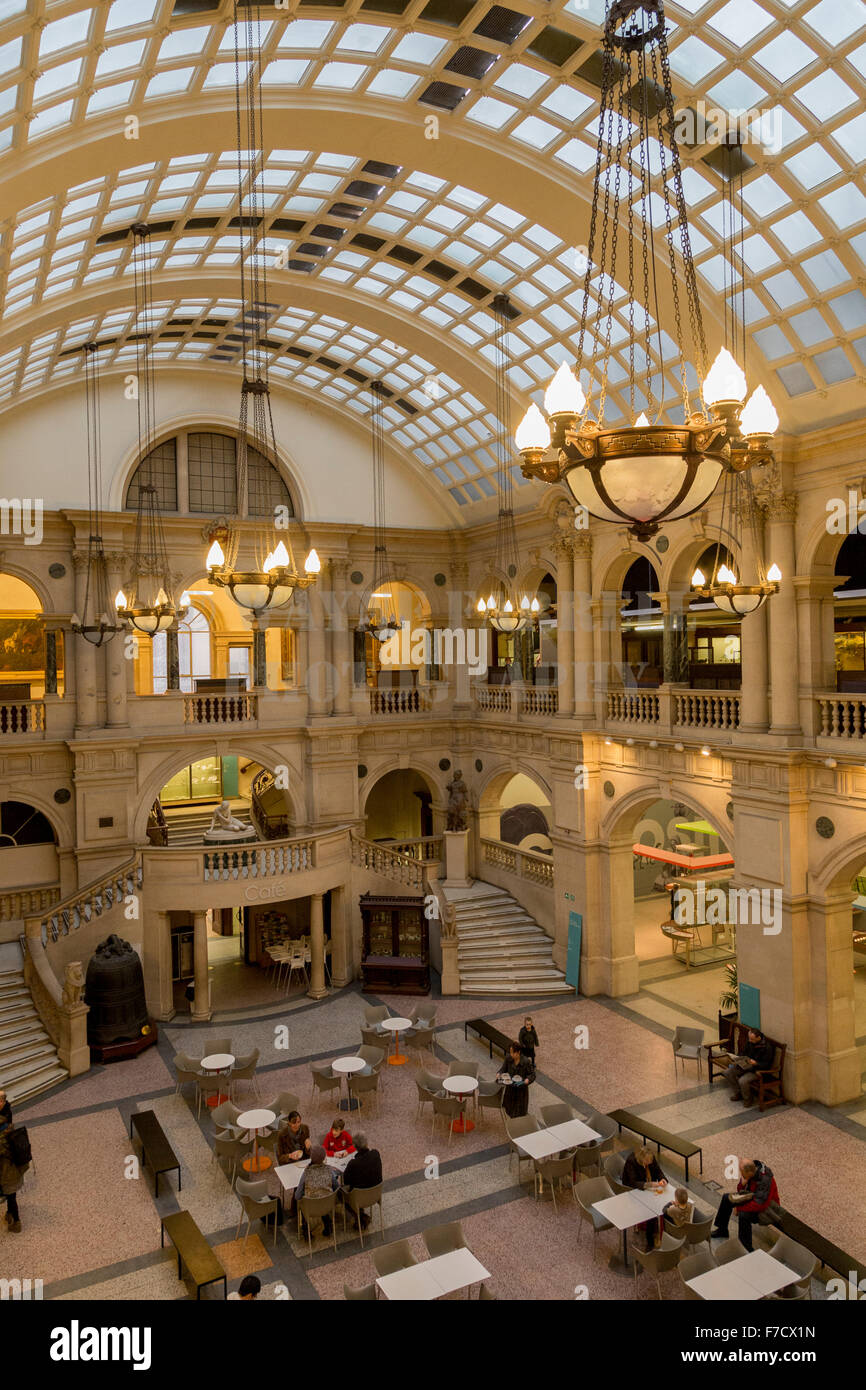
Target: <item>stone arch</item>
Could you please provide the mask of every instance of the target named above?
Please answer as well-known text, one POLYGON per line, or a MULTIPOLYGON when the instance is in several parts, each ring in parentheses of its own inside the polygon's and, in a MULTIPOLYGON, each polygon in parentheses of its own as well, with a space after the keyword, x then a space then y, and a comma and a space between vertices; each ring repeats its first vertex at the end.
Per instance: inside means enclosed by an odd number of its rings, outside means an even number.
POLYGON ((522 775, 535 785, 545 798, 547 805, 553 807, 553 790, 536 769, 503 765, 486 773, 475 789, 478 819, 479 834, 482 839, 500 839, 501 794, 516 775, 522 775))
POLYGON ((443 785, 453 774, 453 768, 437 777, 422 759, 413 758, 406 760, 395 758, 389 759, 373 768, 361 782, 359 789, 359 814, 363 821, 365 834, 370 807, 370 798, 375 789, 385 778, 401 772, 413 774, 425 785, 430 797, 430 809, 434 817, 441 818, 447 797, 443 785))
POLYGON ((42 614, 45 615, 53 613, 55 607, 50 591, 41 576, 16 562, 16 553, 7 550, 3 552, 0 568, 0 575, 4 574, 21 582, 31 590, 42 614))
POLYGON ((659 800, 679 800, 692 806, 717 832, 724 843, 730 848, 734 840, 734 823, 725 817, 725 822, 694 793, 694 783, 686 782, 680 795, 676 785, 668 781, 657 781, 636 789, 620 799, 615 799, 608 813, 601 819, 600 830, 601 837, 611 843, 623 835, 629 837, 629 844, 633 843, 633 832, 647 807, 659 800))
POLYGON ((253 746, 215 737, 212 744, 197 745, 194 750, 195 755, 173 751, 165 755, 158 764, 150 769, 140 783, 139 801, 133 824, 133 840, 135 844, 143 844, 147 838, 145 833, 150 809, 160 790, 171 777, 192 762, 204 757, 235 756, 247 758, 273 773, 278 766, 288 766, 290 789, 283 793, 287 803, 287 810, 295 827, 306 824, 307 814, 303 769, 298 763, 272 749, 253 746))

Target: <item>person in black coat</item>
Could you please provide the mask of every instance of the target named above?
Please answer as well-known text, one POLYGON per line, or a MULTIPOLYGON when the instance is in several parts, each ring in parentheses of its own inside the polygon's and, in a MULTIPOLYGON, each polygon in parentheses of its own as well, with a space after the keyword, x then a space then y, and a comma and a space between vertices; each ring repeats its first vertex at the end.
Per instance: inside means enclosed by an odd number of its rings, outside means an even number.
MULTIPOLYGON (((357 1151, 346 1166, 343 1176, 343 1190, 364 1189, 378 1186, 383 1181, 383 1173, 381 1157, 379 1151, 370 1148, 365 1134, 358 1133, 353 1137, 357 1151)), ((370 1215, 365 1211, 359 1211, 359 1218, 362 1226, 366 1228, 370 1223, 370 1215)))
POLYGON ((747 1108, 754 1103, 753 1090, 756 1083, 756 1072, 771 1068, 775 1054, 775 1048, 758 1029, 750 1028, 748 1034, 748 1040, 743 1057, 749 1060, 733 1059, 723 1074, 732 1087, 732 1100, 741 1101, 747 1108))
POLYGON ((0 1133, 12 1127, 12 1109, 5 1090, 0 1089, 0 1133))
POLYGON ((529 1107, 528 1087, 535 1079, 536 1073, 531 1059, 522 1052, 519 1044, 513 1041, 509 1046, 508 1055, 497 1077, 505 1086, 503 1106, 506 1115, 513 1118, 526 1115, 529 1107))
POLYGON ((539 1038, 530 1015, 524 1018, 524 1024, 518 1035, 518 1039, 522 1052, 528 1056, 534 1067, 536 1059, 536 1050, 539 1045, 539 1038))
MULTIPOLYGON (((642 1146, 635 1149, 625 1161, 621 1178, 621 1182, 624 1187, 635 1189, 646 1189, 654 1184, 667 1181, 656 1157, 649 1147, 642 1146)), ((647 1250, 653 1250, 656 1229, 660 1224, 656 1219, 641 1223, 638 1228, 644 1231, 647 1250)))

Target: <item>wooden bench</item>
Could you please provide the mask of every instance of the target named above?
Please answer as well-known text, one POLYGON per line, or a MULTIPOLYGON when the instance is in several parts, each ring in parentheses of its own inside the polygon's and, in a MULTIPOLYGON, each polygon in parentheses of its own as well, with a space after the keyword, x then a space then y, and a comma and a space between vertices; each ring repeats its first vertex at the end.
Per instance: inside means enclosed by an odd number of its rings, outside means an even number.
POLYGON ((494 1026, 479 1018, 465 1021, 464 1026, 464 1038, 468 1040, 468 1029, 472 1029, 479 1037, 488 1042, 489 1048, 489 1054, 492 1060, 494 1046, 501 1050, 505 1058, 512 1039, 504 1034, 494 1026))
MULTIPOLYGON (((764 1035, 766 1041, 775 1049, 772 1067, 755 1072, 757 1087, 758 1109, 762 1111, 775 1105, 786 1103, 783 1091, 783 1073, 786 1045, 764 1035)), ((722 1076, 730 1055, 744 1055, 748 1042, 749 1026, 735 1020, 727 1040, 716 1040, 704 1044, 708 1061, 708 1080, 711 1085, 718 1075, 722 1076)))
POLYGON ((684 1158, 685 1164, 685 1180, 689 1178, 689 1159, 698 1154, 702 1174, 702 1148, 692 1142, 652 1124, 635 1114, 626 1110, 619 1109, 608 1113, 610 1118, 617 1122, 620 1134, 624 1128, 641 1136, 645 1143, 655 1144, 658 1152, 663 1148, 675 1153, 684 1158))
POLYGON ((807 1249, 819 1259, 821 1266, 833 1270, 847 1281, 852 1274, 856 1282, 866 1281, 866 1266, 851 1255, 846 1253, 790 1212, 782 1208, 781 1216, 774 1218, 771 1225, 807 1249))
POLYGON ((130 1120, 130 1139, 136 1133, 141 1144, 143 1163, 152 1170, 155 1182, 155 1196, 157 1198, 160 1174, 176 1170, 178 1175, 178 1192, 182 1187, 180 1163, 171 1146, 153 1110, 132 1113, 130 1120))
POLYGON ((189 1212, 183 1210, 161 1218, 161 1248, 164 1248, 164 1238, 167 1233, 175 1248, 178 1265, 178 1278, 182 1279, 182 1265, 186 1265, 187 1270, 196 1287, 196 1296, 199 1301, 202 1288, 222 1279, 224 1287, 224 1298, 227 1297, 227 1277, 224 1268, 189 1212))

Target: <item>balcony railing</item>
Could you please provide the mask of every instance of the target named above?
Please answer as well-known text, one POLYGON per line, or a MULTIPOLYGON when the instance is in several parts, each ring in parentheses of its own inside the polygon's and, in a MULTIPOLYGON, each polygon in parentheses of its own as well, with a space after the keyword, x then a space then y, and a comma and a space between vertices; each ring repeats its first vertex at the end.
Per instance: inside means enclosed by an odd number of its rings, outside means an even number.
POLYGON ((477 683, 474 687, 475 706, 481 711, 496 713, 509 713, 516 710, 523 715, 547 717, 556 714, 558 710, 558 690, 554 687, 527 687, 491 686, 477 683))
POLYGON ((831 739, 852 740, 866 738, 866 696, 829 694, 816 697, 818 712, 817 736, 831 739))
POLYGON ((663 687, 658 690, 622 690, 609 692, 607 696, 607 717, 609 721, 630 726, 640 726, 671 734, 692 730, 698 733, 731 733, 739 727, 740 711, 740 695, 736 692, 677 690, 663 687))
POLYGON ((66 898, 45 917, 29 917, 26 924, 28 937, 38 937, 44 946, 48 946, 101 916, 140 890, 143 880, 141 857, 137 852, 129 862, 66 898))
POLYGON ((482 854, 485 862, 495 868, 514 874, 545 887, 553 889, 554 884, 554 873, 552 857, 532 851, 522 850, 499 841, 482 839, 481 844, 482 854))
POLYGON ((407 855, 412 858, 425 862, 441 862, 443 855, 443 840, 441 836, 430 836, 411 839, 399 842, 389 842, 381 847, 401 855, 407 855))
POLYGON ((407 853, 402 853, 396 848, 389 845, 382 845, 352 834, 351 839, 351 860, 357 866, 378 873, 393 880, 412 887, 423 892, 426 879, 424 862, 407 853))
POLYGON ((60 888, 57 884, 30 889, 14 890, 0 894, 0 922, 17 920, 45 910, 60 900, 60 888))
POLYGON ((369 690, 370 704, 370 712, 375 715, 396 716, 426 712, 432 708, 432 697, 426 689, 417 687, 404 689, 373 689, 369 690))
POLYGON ((305 871, 315 867, 315 838, 308 837, 279 843, 209 850, 203 853, 203 876, 205 882, 277 877, 305 871))
POLYGON ((202 693, 189 694, 184 697, 184 722, 189 725, 227 725, 245 723, 255 720, 257 716, 257 695, 251 692, 243 692, 235 694, 215 693, 206 694, 202 693))
POLYGON ((42 733, 45 729, 45 707, 42 701, 29 700, 0 703, 0 736, 42 733))

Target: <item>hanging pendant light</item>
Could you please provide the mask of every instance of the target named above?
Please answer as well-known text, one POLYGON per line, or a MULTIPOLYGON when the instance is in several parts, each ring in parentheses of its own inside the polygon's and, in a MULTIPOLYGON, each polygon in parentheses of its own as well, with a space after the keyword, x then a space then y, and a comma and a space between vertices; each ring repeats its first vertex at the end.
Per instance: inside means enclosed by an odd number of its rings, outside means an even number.
POLYGON ((141 634, 151 637, 172 627, 177 620, 177 610, 171 598, 172 583, 158 494, 153 471, 153 454, 155 443, 155 384, 151 345, 156 326, 153 307, 152 264, 148 246, 150 231, 145 223, 133 226, 133 261, 136 320, 135 346, 136 350, 137 409, 139 466, 137 476, 138 494, 131 574, 128 583, 129 595, 120 589, 115 599, 116 613, 141 634))
MULTIPOLYGON (((745 263, 743 252, 745 225, 741 137, 738 133, 729 137, 722 150, 727 193, 722 202, 722 227, 726 341, 704 383, 704 398, 716 417, 735 421, 751 461, 767 462, 766 446, 778 425, 778 417, 763 387, 759 385, 745 405, 747 378, 738 360, 746 361, 745 263)), ((775 563, 765 572, 751 474, 737 467, 725 475, 713 574, 709 584, 698 569, 691 580, 695 597, 710 599, 719 610, 729 616, 743 618, 759 610, 780 587, 781 572, 775 563), (755 576, 739 576, 727 562, 720 564, 723 536, 728 535, 742 554, 741 527, 743 516, 747 516, 756 568, 755 576)))
POLYGON ((101 418, 97 348, 96 343, 86 343, 84 348, 85 392, 88 475, 88 496, 89 528, 84 602, 82 614, 73 612, 69 627, 92 645, 97 647, 110 640, 121 629, 109 596, 107 565, 101 531, 102 470, 101 465, 101 418))
POLYGON ((385 514, 385 486, 384 385, 379 379, 371 383, 371 427, 374 535, 374 563, 372 584, 366 619, 357 630, 369 634, 383 644, 400 630, 399 616, 394 598, 387 552, 385 514), (380 609, 371 607, 374 600, 383 605, 380 609))
POLYGON ((527 593, 517 593, 515 585, 519 569, 519 552, 513 510, 513 479, 511 469, 510 353, 508 326, 513 313, 508 295, 501 293, 495 296, 492 305, 496 321, 495 354, 496 415, 499 428, 497 436, 497 475, 498 509, 494 565, 488 597, 479 599, 476 611, 499 633, 510 635, 523 630, 539 613, 540 605, 536 595, 531 602, 527 593))
POLYGON ((546 417, 533 403, 515 434, 525 476, 552 483, 565 481, 578 503, 596 518, 625 525, 642 540, 653 536, 661 524, 696 512, 707 503, 724 471, 738 471, 769 458, 769 443, 778 421, 768 399, 755 393, 744 410, 746 380, 721 357, 706 376, 703 395, 708 414, 692 398, 687 379, 688 361, 695 362, 700 379, 706 374, 707 354, 675 132, 676 119, 668 55, 663 0, 614 0, 605 18, 598 141, 579 335, 576 350, 576 372, 562 363, 545 394, 546 417), (621 296, 622 257, 617 258, 617 232, 627 231, 628 386, 633 424, 611 426, 605 422, 606 400, 613 381, 611 351, 615 323, 614 304, 621 296), (683 424, 663 419, 665 395, 663 331, 676 340, 683 424), (661 281, 670 295, 674 324, 658 322, 661 281), (579 376, 592 365, 596 375, 587 400, 579 376), (664 271, 655 261, 652 247, 663 243, 667 253, 664 271), (657 150, 658 175, 650 169, 651 152, 657 150))
MULTIPOLYGON (((276 465, 277 452, 269 384, 268 350, 265 344, 268 317, 267 264, 263 235, 266 206, 261 177, 264 147, 261 84, 263 66, 261 16, 258 4, 244 6, 246 19, 240 19, 238 0, 233 5, 238 189, 242 365, 243 371, 237 445, 238 512, 259 515, 264 511, 263 499, 249 495, 253 477, 249 466, 251 453, 276 465), (246 54, 248 69, 246 80, 242 76, 241 52, 246 54)), ((296 566, 288 531, 277 540, 274 522, 262 527, 253 542, 243 534, 238 517, 235 522, 213 527, 209 535, 210 545, 206 561, 209 582, 226 589, 238 606, 252 616, 289 605, 296 591, 311 587, 321 570, 321 562, 314 548, 307 553, 302 573, 296 566), (242 556, 247 548, 253 551, 244 566, 242 556)))

